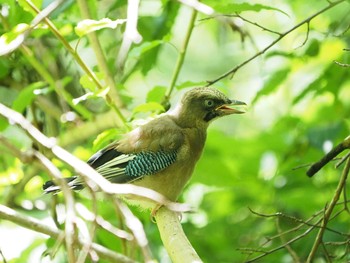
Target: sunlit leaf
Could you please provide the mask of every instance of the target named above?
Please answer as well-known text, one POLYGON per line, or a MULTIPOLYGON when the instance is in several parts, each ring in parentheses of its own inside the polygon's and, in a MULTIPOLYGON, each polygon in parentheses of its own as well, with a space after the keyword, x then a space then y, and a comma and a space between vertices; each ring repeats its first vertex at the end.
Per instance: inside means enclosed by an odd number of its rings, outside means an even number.
POLYGON ((17 36, 23 33, 31 27, 30 25, 23 23, 16 25, 12 30, 2 35, 0 39, 1 41, 7 44, 11 42, 12 41, 17 38, 17 36))
POLYGON ((164 98, 164 96, 166 91, 166 87, 161 86, 157 86, 148 92, 146 101, 149 102, 156 102, 161 103, 164 98))
MULTIPOLYGON (((81 77, 79 81, 82 86, 86 89, 87 89, 93 92, 97 91, 96 83, 86 74, 82 76, 81 77)), ((100 80, 103 80, 104 76, 105 75, 101 72, 95 72, 96 77, 100 80)))
POLYGON ((112 142, 117 140, 117 139, 121 137, 122 131, 118 129, 116 129, 112 128, 114 129, 109 129, 105 131, 104 131, 97 136, 93 143, 93 149, 94 151, 98 151, 112 142))
POLYGON ((92 32, 106 28, 110 28, 114 29, 118 26, 126 22, 126 21, 127 20, 123 19, 112 20, 108 18, 104 18, 100 20, 95 20, 87 19, 80 21, 74 29, 76 34, 80 37, 92 32))
MULTIPOLYGON (((26 11, 30 13, 34 16, 38 15, 37 14, 30 6, 27 1, 23 0, 19 0, 17 1, 20 6, 26 11)), ((31 1, 33 5, 37 7, 40 11, 42 8, 42 4, 43 0, 35 0, 31 1)))
POLYGON ((160 104, 155 102, 147 102, 149 103, 142 104, 134 108, 133 113, 133 114, 140 113, 152 112, 161 111, 165 111, 164 107, 160 104))

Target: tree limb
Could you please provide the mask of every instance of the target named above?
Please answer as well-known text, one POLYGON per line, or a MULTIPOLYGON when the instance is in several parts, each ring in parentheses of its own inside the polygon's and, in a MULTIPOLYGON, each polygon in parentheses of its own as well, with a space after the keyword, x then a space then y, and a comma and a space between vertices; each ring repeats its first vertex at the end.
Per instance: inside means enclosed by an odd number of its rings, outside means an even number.
POLYGON ((180 222, 178 217, 179 215, 175 212, 170 210, 165 207, 161 207, 157 212, 155 216, 156 222, 164 245, 173 263, 197 263, 202 262, 198 255, 190 243, 185 234, 183 230, 180 222))
POLYGON ((222 75, 217 78, 213 80, 208 80, 207 83, 206 87, 210 86, 219 81, 229 76, 234 74, 241 68, 256 58, 262 55, 263 54, 281 40, 290 33, 305 24, 309 24, 311 20, 330 9, 339 4, 343 2, 345 2, 345 0, 337 0, 339 1, 329 2, 329 5, 302 21, 290 29, 285 32, 280 34, 279 37, 263 49, 251 57, 222 75))
POLYGON ((339 154, 345 150, 350 148, 350 137, 349 135, 346 139, 337 145, 329 152, 319 161, 315 163, 308 169, 307 174, 310 178, 311 177, 321 169, 328 163, 332 160, 339 154))
MULTIPOLYGON (((56 239, 60 236, 64 235, 63 231, 59 230, 56 228, 51 227, 32 217, 26 216, 17 212, 14 210, 0 204, 0 218, 7 220, 14 223, 31 230, 42 233, 56 239)), ((133 260, 121 254, 112 251, 100 245, 93 243, 92 248, 99 256, 109 260, 109 262, 136 263, 133 260)), ((80 246, 85 246, 85 241, 81 239, 77 239, 80 246)))

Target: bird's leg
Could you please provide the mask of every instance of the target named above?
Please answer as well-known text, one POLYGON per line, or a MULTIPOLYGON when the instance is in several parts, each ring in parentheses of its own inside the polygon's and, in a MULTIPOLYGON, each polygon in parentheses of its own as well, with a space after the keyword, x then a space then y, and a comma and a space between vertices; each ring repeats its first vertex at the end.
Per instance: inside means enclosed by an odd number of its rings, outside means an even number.
POLYGON ((155 218, 157 212, 162 206, 161 204, 157 204, 152 210, 150 215, 151 217, 151 221, 154 223, 156 223, 156 219, 155 218))

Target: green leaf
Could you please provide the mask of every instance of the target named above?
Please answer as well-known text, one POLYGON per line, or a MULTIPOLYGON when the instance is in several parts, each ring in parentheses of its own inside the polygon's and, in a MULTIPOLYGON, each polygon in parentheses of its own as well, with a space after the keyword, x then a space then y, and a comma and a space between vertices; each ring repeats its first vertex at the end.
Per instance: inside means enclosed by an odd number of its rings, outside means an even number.
POLYGON ((141 45, 137 46, 130 51, 129 56, 130 57, 138 58, 142 55, 160 45, 165 42, 162 40, 154 40, 156 41, 148 42, 143 42, 141 45))
POLYGON ((126 19, 122 19, 112 20, 108 18, 104 18, 100 20, 95 20, 87 19, 80 21, 75 28, 75 33, 80 37, 92 32, 106 28, 110 28, 114 29, 118 26, 126 22, 126 19))
POLYGON ((22 34, 31 27, 30 26, 30 25, 23 23, 19 23, 21 24, 18 24, 10 31, 0 36, 0 53, 2 53, 1 50, 6 50, 11 49, 10 45, 12 45, 15 43, 11 43, 15 40, 19 41, 18 40, 18 36, 22 34))
POLYGON ((259 12, 263 10, 270 10, 277 11, 289 17, 287 13, 275 7, 259 4, 239 3, 230 3, 228 4, 225 2, 217 4, 214 4, 214 9, 219 12, 227 14, 228 13, 240 13, 246 11, 250 11, 259 12))
MULTIPOLYGON (((82 76, 79 81, 80 83, 84 88, 89 90, 93 92, 96 92, 97 90, 95 82, 86 74, 82 76)), ((104 78, 104 74, 101 72, 95 72, 96 77, 100 80, 103 80, 104 78)))
MULTIPOLYGON (((32 14, 34 17, 37 16, 37 13, 31 8, 27 2, 28 1, 23 0, 19 0, 17 1, 18 3, 23 9, 24 10, 32 14)), ((31 1, 33 5, 37 7, 38 9, 42 9, 42 2, 44 1, 40 0, 33 0, 31 1)))
POLYGON ((252 103, 256 102, 261 96, 270 94, 271 93, 277 88, 278 88, 281 83, 285 80, 288 75, 290 71, 290 68, 286 68, 276 72, 268 79, 263 88, 259 91, 258 92, 252 103))
POLYGON ((94 141, 93 144, 93 151, 97 151, 105 147, 113 141, 117 140, 121 136, 122 132, 121 130, 113 128, 113 129, 106 130, 98 135, 94 141))
POLYGON ((161 86, 157 86, 150 90, 147 95, 146 102, 156 102, 161 103, 163 99, 166 92, 166 87, 161 86))
POLYGON ((39 91, 37 92, 35 91, 41 89, 46 86, 46 83, 42 82, 36 82, 26 87, 22 90, 20 92, 16 99, 15 99, 13 103, 12 108, 18 112, 22 113, 27 106, 30 105, 37 94, 42 93, 39 91))
POLYGON ((134 108, 133 113, 134 114, 138 113, 155 112, 161 111, 163 112, 165 111, 164 107, 160 104, 155 102, 147 102, 149 103, 142 104, 134 108))

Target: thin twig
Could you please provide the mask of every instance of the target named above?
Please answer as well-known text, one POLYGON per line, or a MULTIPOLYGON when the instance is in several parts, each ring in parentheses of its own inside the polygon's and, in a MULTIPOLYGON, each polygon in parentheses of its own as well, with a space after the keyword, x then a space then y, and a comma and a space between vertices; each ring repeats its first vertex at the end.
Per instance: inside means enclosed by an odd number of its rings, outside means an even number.
POLYGON ((154 262, 152 259, 153 257, 150 249, 148 240, 141 222, 130 210, 126 205, 118 200, 118 198, 112 197, 116 208, 118 208, 125 222, 126 226, 130 229, 133 234, 138 245, 140 247, 144 257, 145 262, 154 262))
MULTIPOLYGON (((65 234, 58 229, 48 225, 48 224, 41 221, 35 218, 21 214, 14 210, 0 204, 0 218, 4 219, 21 226, 32 230, 36 232, 42 233, 47 235, 55 239, 56 239, 65 234)), ((92 248, 97 252, 99 256, 104 258, 111 262, 136 263, 133 260, 121 254, 112 251, 100 245, 93 243, 92 248)), ((81 239, 78 239, 80 246, 83 246, 85 243, 85 241, 81 239)))
POLYGON ((172 94, 174 88, 183 64, 187 49, 193 29, 194 28, 195 20, 197 15, 197 11, 194 9, 192 9, 190 19, 185 37, 181 47, 179 51, 179 54, 176 62, 174 71, 168 88, 166 92, 162 104, 166 107, 164 108, 169 108, 168 106, 171 94, 172 94))
MULTIPOLYGON (((103 90, 104 88, 100 81, 98 79, 96 75, 86 64, 82 59, 75 51, 74 49, 68 42, 61 34, 54 24, 51 21, 51 20, 46 17, 45 16, 44 21, 51 31, 61 42, 68 52, 72 55, 74 59, 79 65, 82 69, 92 80, 96 86, 99 90, 103 90)), ((113 98, 108 94, 106 96, 106 101, 110 107, 114 110, 117 115, 124 124, 126 128, 127 127, 127 123, 126 119, 122 113, 116 105, 113 98)), ((35 12, 40 13, 40 10, 29 0, 25 0, 26 2, 35 12)))
POLYGON ((339 0, 334 2, 330 2, 328 6, 324 8, 307 18, 302 21, 290 29, 283 33, 275 40, 270 44, 260 51, 258 52, 254 55, 237 66, 228 71, 217 78, 216 79, 207 81, 207 83, 206 87, 210 86, 219 81, 231 75, 233 76, 238 70, 256 58, 262 55, 263 54, 291 32, 292 32, 306 23, 310 23, 314 18, 330 9, 339 4, 343 2, 345 2, 345 0, 339 0))
MULTIPOLYGON (((109 92, 110 96, 114 99, 115 102, 118 107, 123 107, 123 103, 118 93, 113 76, 108 66, 107 61, 102 49, 101 44, 99 40, 95 31, 88 33, 87 36, 88 38, 92 48, 95 54, 97 59, 97 63, 101 71, 104 72, 105 77, 107 85, 110 87, 109 92)), ((91 19, 91 16, 88 5, 88 2, 84 0, 78 0, 77 2, 83 19, 91 19)))
MULTIPOLYGON (((245 261, 247 263, 253 262, 258 260, 266 256, 284 248, 288 245, 290 245, 295 242, 301 239, 309 234, 315 227, 316 226, 313 226, 309 228, 304 232, 298 236, 297 236, 285 243, 279 246, 267 251, 258 251, 262 253, 262 254, 252 259, 245 261)), ((318 222, 318 223, 321 222, 321 218, 318 222)), ((240 249, 238 250, 243 250, 241 249, 240 249)))
POLYGON ((7 261, 1 249, 0 250, 0 255, 2 259, 3 263, 7 263, 7 261))
MULTIPOLYGON (((255 22, 253 22, 243 17, 237 13, 238 14, 233 15, 235 17, 237 17, 246 22, 260 28, 264 31, 270 32, 271 33, 276 34, 280 36, 282 35, 282 33, 269 29, 255 22)), ((227 16, 231 16, 231 15, 224 15, 227 16)))
MULTIPOLYGON (((308 226, 312 226, 316 228, 320 228, 322 227, 317 224, 308 223, 311 221, 322 213, 323 213, 324 210, 320 211, 314 215, 310 218, 305 221, 305 220, 300 219, 293 216, 289 216, 285 214, 279 212, 274 214, 265 214, 259 213, 250 209, 251 212, 259 216, 268 218, 271 217, 282 217, 301 224, 295 228, 288 230, 283 233, 284 235, 288 233, 293 232, 297 230, 302 226, 306 225, 308 226)), ((326 227, 326 230, 342 236, 348 236, 348 235, 330 228, 326 227)), ((273 239, 279 236, 279 235, 276 236, 269 239, 273 239)))
POLYGON ((340 167, 338 166, 341 166, 350 156, 350 152, 348 152, 344 157, 340 158, 339 162, 336 163, 335 166, 336 169, 340 167))
POLYGON ((350 168, 350 159, 348 159, 343 171, 337 187, 333 197, 330 204, 329 205, 326 209, 322 222, 321 227, 314 242, 314 244, 310 252, 308 257, 307 262, 308 263, 312 262, 316 253, 318 248, 322 241, 324 232, 325 232, 327 224, 332 213, 338 201, 346 183, 350 168))
MULTIPOLYGON (((297 254, 292 248, 290 245, 291 244, 289 244, 285 246, 286 250, 287 250, 293 259, 293 262, 295 263, 299 263, 301 262, 300 259, 297 254)), ((276 226, 277 230, 280 235, 280 240, 281 238, 282 243, 286 243, 286 239, 285 239, 284 235, 282 235, 283 232, 280 226, 279 222, 279 218, 277 216, 276 221, 276 226)))
POLYGON ((66 207, 65 230, 65 235, 66 247, 68 258, 68 262, 75 263, 76 259, 74 251, 76 247, 75 246, 75 225, 74 227, 76 221, 75 217, 74 200, 72 192, 63 178, 62 174, 54 164, 45 156, 39 152, 35 151, 34 155, 47 171, 51 175, 61 188, 64 195, 66 207))
POLYGON ((339 61, 335 61, 333 62, 339 66, 344 67, 346 67, 344 68, 350 67, 350 64, 338 62, 339 61))
POLYGON ((305 24, 307 24, 307 30, 305 38, 302 44, 296 48, 294 49, 297 49, 303 47, 307 42, 309 37, 310 29, 310 21, 309 21, 305 24))
POLYGON ((307 174, 310 178, 311 177, 321 169, 328 163, 332 160, 338 155, 346 149, 350 148, 350 136, 348 136, 345 140, 338 144, 319 161, 315 163, 308 169, 307 174))

